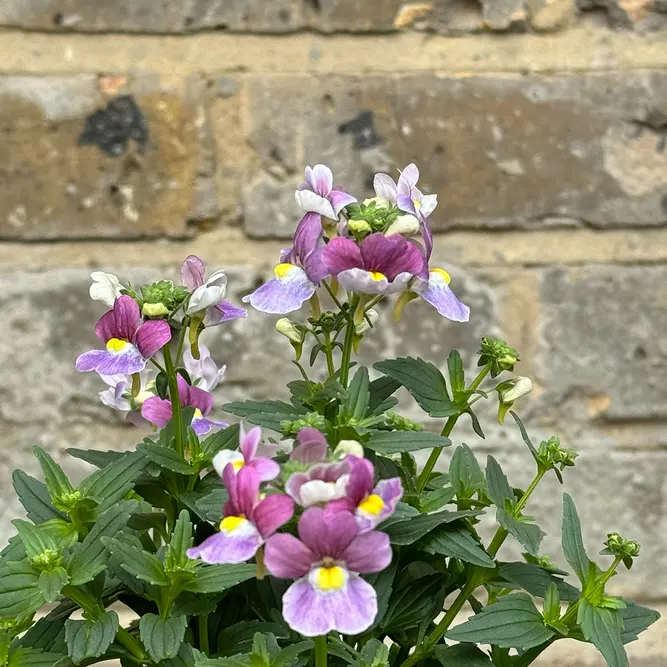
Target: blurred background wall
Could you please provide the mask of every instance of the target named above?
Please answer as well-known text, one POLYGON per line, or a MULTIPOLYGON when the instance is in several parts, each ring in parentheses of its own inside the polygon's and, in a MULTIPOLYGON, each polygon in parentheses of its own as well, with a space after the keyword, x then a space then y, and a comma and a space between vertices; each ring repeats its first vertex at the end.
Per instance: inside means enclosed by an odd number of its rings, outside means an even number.
MULTIPOLYGON (((667 597, 667 225, 667 1, 655 0, 341 0, 0 0, 0 234, 0 504, 0 542, 10 534, 9 520, 20 512, 9 483, 12 468, 38 473, 29 448, 36 442, 51 451, 74 476, 84 471, 64 455, 67 447, 113 448, 134 445, 139 436, 98 403, 99 379, 74 372, 74 358, 94 344, 93 325, 102 309, 87 296, 90 270, 105 269, 136 281, 176 275, 179 262, 191 251, 230 273, 231 299, 236 301, 269 274, 298 219, 292 193, 305 165, 323 161, 333 168, 336 182, 356 194, 371 195, 372 174, 419 162, 424 191, 438 193, 440 205, 433 216, 439 264, 451 270, 455 290, 473 309, 470 325, 448 324, 423 305, 411 305, 398 327, 384 323, 364 341, 367 364, 383 355, 418 354, 443 364, 450 348, 458 347, 472 370, 480 335, 502 335, 522 353, 517 373, 534 378, 535 393, 518 407, 536 440, 555 434, 581 451, 580 464, 565 480, 580 507, 593 554, 611 529, 642 542, 643 552, 631 576, 618 576, 613 590, 659 606, 667 597)), ((294 376, 289 345, 273 333, 274 318, 251 313, 248 319, 211 332, 207 340, 219 360, 228 364, 227 382, 218 391, 219 403, 243 397, 276 397, 294 376)), ((465 430, 454 439, 473 444, 482 459, 490 451, 510 467, 512 483, 522 486, 532 477, 531 463, 512 424, 499 428, 490 409, 482 415, 488 437, 482 442, 465 430)), ((550 528, 544 549, 559 563, 560 488, 554 478, 543 488, 531 509, 550 528)), ((658 624, 644 641, 631 646, 633 667, 666 665, 665 624, 658 624)), ((539 664, 583 666, 603 664, 587 647, 566 645, 539 664)))

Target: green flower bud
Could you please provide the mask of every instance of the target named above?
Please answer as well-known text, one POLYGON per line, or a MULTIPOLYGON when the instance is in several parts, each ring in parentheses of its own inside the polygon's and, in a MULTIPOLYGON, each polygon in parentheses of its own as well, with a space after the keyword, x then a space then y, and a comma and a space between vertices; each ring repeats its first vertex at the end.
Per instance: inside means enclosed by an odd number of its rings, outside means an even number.
POLYGON ((484 337, 481 342, 480 357, 478 362, 478 366, 484 366, 490 363, 490 369, 491 377, 495 377, 504 371, 512 371, 515 365, 520 359, 517 351, 509 346, 505 341, 490 337, 484 337))
POLYGON ((605 549, 601 552, 602 554, 618 556, 625 558, 635 558, 639 556, 641 547, 636 541, 624 539, 619 533, 611 533, 607 535, 607 539, 605 543, 605 549))
POLYGON ((511 404, 521 397, 528 394, 532 391, 532 381, 527 377, 523 377, 519 376, 514 379, 502 384, 507 386, 501 390, 502 385, 498 387, 499 394, 501 402, 505 404, 511 404))
POLYGON ((280 422, 281 434, 288 436, 296 436, 302 428, 312 427, 322 431, 326 429, 327 422, 323 416, 315 412, 309 412, 303 417, 293 421, 287 420, 283 420, 280 422))
POLYGON ((46 549, 45 551, 30 559, 31 563, 40 571, 49 571, 59 566, 63 560, 61 555, 56 551, 52 549, 46 549))
POLYGON ((348 221, 348 230, 352 235, 357 236, 365 236, 373 231, 371 226, 366 220, 360 219, 354 219, 348 221))
POLYGON ((65 492, 61 494, 58 498, 59 504, 65 507, 71 507, 75 505, 82 497, 81 491, 75 490, 69 492, 65 492))
POLYGON ((305 334, 302 328, 293 323, 289 318, 283 317, 278 320, 275 325, 276 331, 286 337, 291 341, 298 344, 302 343, 305 337, 305 334))
POLYGON ((386 415, 386 421, 387 425, 392 427, 393 430, 410 431, 415 431, 417 432, 425 430, 423 425, 413 421, 406 417, 400 415, 394 411, 389 411, 386 415))
POLYGON ((161 317, 168 314, 170 310, 162 303, 152 303, 144 302, 142 309, 142 315, 145 317, 149 317, 154 318, 161 317))
POLYGON ((560 466, 560 471, 566 467, 570 467, 574 466, 578 453, 573 449, 562 447, 558 437, 554 436, 547 441, 542 441, 539 448, 538 455, 541 461, 550 468, 560 466))

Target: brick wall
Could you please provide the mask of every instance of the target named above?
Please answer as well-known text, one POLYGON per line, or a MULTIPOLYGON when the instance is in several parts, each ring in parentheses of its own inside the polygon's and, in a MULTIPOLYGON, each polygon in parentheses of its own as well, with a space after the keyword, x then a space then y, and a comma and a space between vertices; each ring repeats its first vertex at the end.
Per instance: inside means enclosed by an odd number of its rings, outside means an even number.
MULTIPOLYGON (((9 520, 19 511, 7 482, 14 466, 36 472, 28 447, 36 442, 60 456, 74 475, 83 473, 63 456, 66 446, 123 447, 137 437, 96 402, 97 380, 74 373, 74 357, 93 342, 92 325, 100 311, 87 297, 89 270, 100 267, 140 281, 174 271, 189 251, 228 269, 236 299, 269 273, 296 220, 293 191, 304 165, 322 161, 332 166, 338 182, 355 192, 368 193, 372 174, 418 161, 426 190, 439 194, 437 255, 452 272, 458 293, 474 309, 470 325, 444 324, 416 304, 397 328, 380 328, 364 353, 366 363, 381 355, 418 353, 440 362, 454 345, 472 362, 479 335, 502 334, 522 352, 521 373, 533 377, 537 389, 521 411, 537 439, 556 433, 583 454, 566 482, 582 509, 592 551, 612 528, 642 542, 643 554, 631 576, 619 576, 614 589, 659 606, 667 597, 667 382, 667 2, 660 0, 445 0, 409 3, 398 0, 0 0, 0 331, 0 365, 3 375, 0 406, 0 540, 9 535, 9 520)), ((207 339, 229 371, 218 399, 276 396, 291 373, 290 348, 273 334, 273 318, 254 314, 207 339)), ((510 466, 515 485, 528 481, 528 460, 512 427, 491 428, 477 451, 491 451, 510 466)), ((559 489, 554 482, 540 493, 533 510, 550 528, 545 548, 558 557, 559 489)), ((634 667, 665 665, 664 624, 658 624, 647 641, 632 646, 634 667)), ((601 661, 578 644, 539 664, 599 665, 601 661)))

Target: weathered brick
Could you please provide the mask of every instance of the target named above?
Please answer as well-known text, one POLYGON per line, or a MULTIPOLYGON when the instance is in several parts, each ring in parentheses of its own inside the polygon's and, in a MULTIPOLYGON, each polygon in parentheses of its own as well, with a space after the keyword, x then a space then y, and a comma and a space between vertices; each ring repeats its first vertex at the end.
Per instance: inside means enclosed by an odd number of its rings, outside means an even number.
POLYGON ((527 6, 529 13, 530 26, 539 31, 548 31, 561 28, 573 22, 576 18, 577 7, 576 0, 528 0, 527 6))
POLYGON ((195 194, 200 153, 197 120, 201 105, 195 82, 179 82, 173 86, 162 84, 158 76, 104 78, 82 75, 71 77, 51 77, 45 78, 12 76, 0 78, 0 183, 0 236, 12 239, 32 239, 121 237, 132 238, 160 235, 186 235, 186 220, 198 210, 195 194), (129 117, 134 124, 119 128, 111 123, 116 123, 129 117), (102 91, 114 91, 112 96, 104 98, 102 91), (126 142, 129 127, 134 137, 126 142), (145 127, 141 126, 139 113, 145 120, 145 127))
POLYGON ((487 26, 493 30, 504 31, 512 27, 516 29, 521 29, 526 27, 526 13, 524 0, 482 0, 484 22, 487 26))
POLYGON ((386 77, 250 77, 248 81, 249 139, 262 160, 263 172, 249 177, 245 195, 246 229, 255 236, 287 236, 294 228, 288 212, 298 215, 290 191, 300 178, 301 165, 323 160, 332 166, 336 181, 360 196, 369 196, 373 172, 386 168, 393 172, 414 159, 421 165, 423 190, 439 193, 440 207, 431 220, 436 230, 457 227, 521 227, 540 228, 586 222, 594 226, 657 225, 667 221, 667 159, 663 129, 650 127, 646 114, 662 108, 667 101, 667 75, 643 72, 543 77, 489 76, 456 77, 425 75, 386 77), (279 198, 255 197, 255 184, 279 198))
POLYGON ((601 9, 605 11, 611 26, 627 28, 636 28, 641 31, 652 31, 664 28, 667 23, 667 17, 660 15, 667 12, 667 8, 661 0, 578 0, 580 8, 584 10, 601 9))

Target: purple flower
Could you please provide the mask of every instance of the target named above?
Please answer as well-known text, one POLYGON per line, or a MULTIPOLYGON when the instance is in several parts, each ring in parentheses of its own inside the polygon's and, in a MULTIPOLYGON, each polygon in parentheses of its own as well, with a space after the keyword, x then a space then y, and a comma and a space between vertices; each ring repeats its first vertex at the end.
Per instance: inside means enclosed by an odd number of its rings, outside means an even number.
POLYGON ((375 233, 366 237, 359 245, 351 238, 336 237, 324 248, 323 261, 327 268, 348 291, 355 291, 367 294, 389 294, 397 292, 415 275, 423 271, 424 258, 418 247, 399 235, 387 237, 381 233, 375 233))
POLYGON ((98 394, 103 404, 122 413, 127 421, 137 426, 148 425, 138 410, 143 402, 154 395, 154 384, 156 373, 155 369, 148 367, 139 373, 140 387, 138 395, 131 397, 132 377, 129 375, 114 375, 110 376, 100 375, 101 379, 108 385, 108 389, 98 394))
POLYGON ((266 544, 265 562, 270 574, 280 578, 297 579, 283 595, 283 616, 289 627, 305 636, 320 636, 334 630, 346 635, 356 635, 368 629, 373 623, 377 614, 377 596, 374 588, 358 575, 382 571, 391 563, 392 554, 389 539, 385 533, 374 530, 360 535, 355 517, 349 512, 330 514, 319 508, 312 508, 305 511, 298 524, 299 538, 285 533, 272 536, 266 544))
POLYGON ((403 490, 400 478, 395 478, 380 480, 374 488, 374 467, 368 459, 354 459, 346 490, 347 496, 341 499, 332 501, 326 508, 328 512, 348 511, 354 513, 361 532, 366 532, 372 529, 393 514, 403 494, 403 490))
POLYGON ((341 188, 333 185, 333 173, 326 165, 318 164, 313 168, 307 166, 305 170, 305 181, 299 184, 295 193, 296 202, 304 211, 316 213, 330 219, 337 220, 340 212, 344 207, 358 200, 345 192, 341 188))
POLYGON ((414 283, 410 285, 410 290, 421 296, 424 300, 435 308, 440 315, 452 321, 465 322, 469 321, 470 308, 459 300, 449 286, 451 278, 448 272, 440 268, 430 268, 428 272, 428 279, 424 281, 423 277, 416 277, 414 283))
POLYGON ((274 269, 274 279, 262 285, 250 295, 244 297, 241 301, 248 302, 256 309, 262 312, 276 314, 285 314, 299 309, 304 302, 314 295, 318 283, 330 274, 322 262, 323 242, 320 215, 310 212, 305 214, 299 223, 293 237, 293 246, 282 253, 281 262, 274 269))
POLYGON ((243 318, 247 316, 247 310, 236 307, 224 300, 226 292, 227 278, 224 270, 215 271, 209 278, 205 280, 206 270, 205 265, 201 259, 194 255, 190 255, 183 262, 181 268, 181 280, 183 285, 192 292, 185 311, 187 315, 191 315, 204 312, 204 326, 211 327, 238 318, 243 318))
POLYGON ((427 218, 437 206, 437 195, 424 195, 416 186, 419 179, 419 171, 415 164, 411 163, 401 173, 397 184, 389 175, 382 173, 376 174, 374 178, 374 188, 377 196, 397 206, 400 210, 420 218, 427 218))
MULTIPOLYGON (((227 427, 226 423, 209 420, 207 416, 213 411, 213 395, 197 387, 190 386, 183 377, 179 374, 177 378, 179 398, 180 403, 182 407, 195 407, 195 413, 191 423, 193 430, 199 435, 204 435, 216 428, 227 427)), ((145 419, 159 428, 163 428, 172 419, 172 405, 170 400, 163 399, 158 396, 152 396, 143 402, 141 413, 145 419)))
POLYGON ((204 391, 211 392, 216 388, 224 376, 226 368, 225 366, 218 368, 211 356, 210 351, 205 345, 199 344, 200 359, 194 359, 191 349, 186 349, 183 356, 183 361, 185 368, 196 386, 204 391))
POLYGON ((149 359, 171 339, 171 328, 165 320, 155 320, 142 323, 138 305, 131 297, 125 295, 119 297, 114 304, 113 309, 104 314, 96 323, 95 334, 106 346, 106 350, 93 350, 80 355, 76 361, 76 369, 82 372, 95 371, 103 375, 131 374, 140 372, 145 368, 149 359))
POLYGON ((311 427, 307 427, 300 430, 297 435, 296 439, 299 444, 294 448, 290 455, 290 460, 299 462, 303 464, 310 465, 326 461, 329 447, 328 443, 324 435, 317 429, 311 427))
POLYGON ((253 427, 247 434, 241 423, 240 428, 240 450, 221 450, 213 459, 213 466, 221 477, 229 464, 235 473, 246 467, 250 467, 256 470, 259 475, 261 481, 269 481, 275 479, 280 473, 280 467, 278 463, 270 458, 258 455, 261 437, 261 427, 253 427))
POLYGON ((292 500, 284 495, 270 495, 261 500, 259 495, 260 475, 253 467, 245 466, 236 475, 232 465, 228 465, 223 472, 223 480, 229 494, 229 500, 223 508, 223 519, 220 525, 220 531, 208 538, 199 546, 189 549, 187 553, 190 558, 198 558, 209 564, 224 563, 241 563, 251 558, 270 536, 293 517, 294 508, 292 500))

